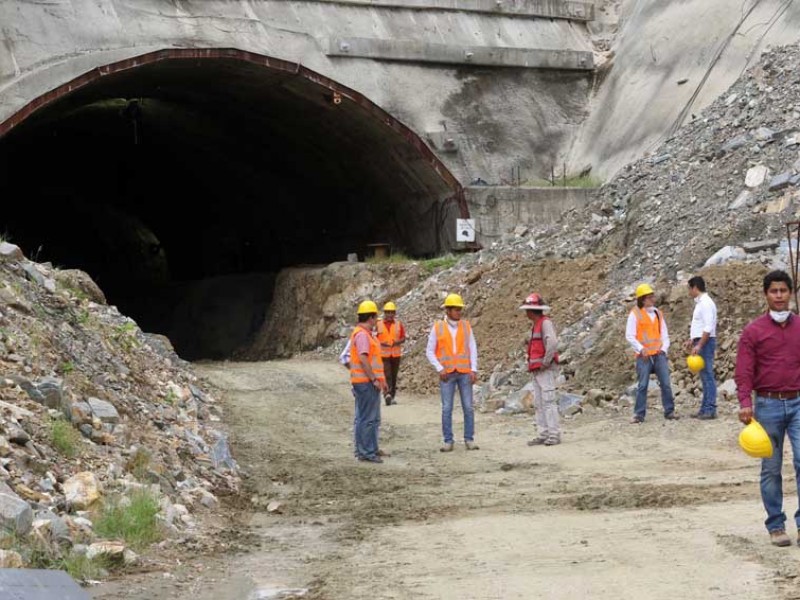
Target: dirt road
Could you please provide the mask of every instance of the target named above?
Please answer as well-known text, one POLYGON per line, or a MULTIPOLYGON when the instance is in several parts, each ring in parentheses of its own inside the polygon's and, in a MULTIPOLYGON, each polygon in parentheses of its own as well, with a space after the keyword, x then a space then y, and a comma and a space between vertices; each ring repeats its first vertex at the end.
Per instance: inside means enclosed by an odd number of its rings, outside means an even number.
MULTIPOLYGON (((633 427, 625 414, 568 420, 562 446, 527 448, 533 429, 528 418, 477 414, 478 452, 439 453, 440 417, 438 398, 398 395, 399 405, 383 408, 382 447, 393 454, 382 466, 356 462, 351 455, 352 401, 345 371, 334 363, 283 362, 206 364, 197 370, 227 392, 226 408, 236 456, 248 474, 248 496, 234 509, 230 553, 187 558, 160 571, 137 575, 94 589, 94 598, 209 600, 285 598, 366 599, 549 599, 800 598, 800 548, 771 548, 762 524, 763 512, 758 494, 758 463, 740 452, 734 440, 739 429, 729 405, 723 418, 713 422, 665 421, 653 407, 645 424, 633 427), (269 502, 281 502, 280 512, 267 512, 269 502)), ((793 492, 787 499, 787 512, 792 515, 798 502, 793 492)), ((787 478, 784 489, 793 490, 795 480, 787 478)))

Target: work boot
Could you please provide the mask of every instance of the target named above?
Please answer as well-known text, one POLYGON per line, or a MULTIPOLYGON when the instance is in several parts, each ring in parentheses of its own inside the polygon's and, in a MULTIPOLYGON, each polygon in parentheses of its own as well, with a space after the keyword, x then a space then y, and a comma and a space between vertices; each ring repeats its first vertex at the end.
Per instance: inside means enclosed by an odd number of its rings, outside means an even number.
POLYGON ((362 456, 358 457, 358 460, 362 462, 379 463, 383 463, 383 461, 378 455, 372 457, 362 456))
POLYGON ((771 544, 780 547, 784 547, 791 546, 791 541, 785 530, 781 529, 782 530, 775 530, 769 532, 771 544))
POLYGON ((667 414, 663 417, 667 420, 678 420, 681 418, 673 412, 667 414))
POLYGON ((545 440, 544 443, 545 446, 551 446, 560 444, 561 442, 560 438, 554 437, 550 437, 545 440))
POLYGON ((546 438, 542 437, 537 437, 527 442, 528 447, 529 446, 533 446, 544 445, 546 442, 546 438))
POLYGON ((479 446, 476 445, 474 441, 465 441, 465 446, 466 450, 479 450, 479 446))
POLYGON ((376 453, 377 456, 386 458, 391 457, 391 454, 381 449, 378 449, 376 453))
POLYGON ((450 443, 446 443, 440 448, 440 452, 452 452, 454 448, 454 443, 452 442, 448 442, 450 443))
POLYGON ((385 404, 386 406, 390 406, 392 403, 392 397, 388 395, 386 395, 384 396, 385 404))
POLYGON ((632 424, 640 424, 644 422, 644 418, 637 415, 634 415, 630 422, 632 424))

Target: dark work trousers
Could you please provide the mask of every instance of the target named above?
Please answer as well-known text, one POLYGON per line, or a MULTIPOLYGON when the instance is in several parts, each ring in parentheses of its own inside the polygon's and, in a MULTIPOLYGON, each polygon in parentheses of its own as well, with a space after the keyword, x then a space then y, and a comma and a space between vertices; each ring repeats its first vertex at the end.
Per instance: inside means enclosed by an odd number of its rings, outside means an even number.
POLYGON ((384 396, 393 399, 395 396, 399 369, 401 357, 383 357, 384 371, 388 389, 384 396))

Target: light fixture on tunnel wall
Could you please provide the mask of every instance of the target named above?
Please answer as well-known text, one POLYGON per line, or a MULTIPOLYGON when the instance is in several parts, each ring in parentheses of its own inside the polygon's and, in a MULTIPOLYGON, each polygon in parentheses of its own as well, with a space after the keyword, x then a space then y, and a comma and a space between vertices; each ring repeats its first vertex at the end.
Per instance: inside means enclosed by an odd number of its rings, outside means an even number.
POLYGON ((340 105, 342 101, 342 97, 340 93, 334 90, 331 96, 331 102, 335 105, 340 105))

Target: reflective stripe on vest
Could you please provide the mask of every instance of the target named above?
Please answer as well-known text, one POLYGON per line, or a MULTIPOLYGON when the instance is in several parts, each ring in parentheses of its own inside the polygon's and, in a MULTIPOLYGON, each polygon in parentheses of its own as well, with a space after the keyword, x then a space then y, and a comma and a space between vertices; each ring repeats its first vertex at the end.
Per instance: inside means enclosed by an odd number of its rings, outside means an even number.
POLYGON ((469 350, 469 342, 471 334, 471 325, 467 322, 459 319, 456 331, 455 355, 453 351, 453 340, 449 327, 443 319, 435 324, 437 341, 436 350, 436 357, 442 365, 446 374, 455 371, 462 373, 468 373, 472 372, 469 350))
POLYGON ((661 316, 657 308, 655 314, 656 318, 652 319, 641 309, 637 307, 633 311, 637 321, 636 338, 643 346, 642 355, 647 356, 652 356, 658 354, 662 349, 661 326, 661 316))
MULTIPOLYGON (((533 327, 528 348, 528 367, 529 371, 533 371, 543 367, 543 359, 546 353, 546 349, 543 340, 543 336, 542 332, 544 321, 550 319, 544 315, 533 327)), ((556 351, 552 361, 558 364, 559 360, 559 356, 556 351)))
POLYGON ((402 340, 400 336, 402 330, 402 326, 399 320, 395 319, 392 323, 391 328, 387 328, 383 319, 377 321, 377 337, 381 345, 381 355, 383 358, 394 357, 401 357, 402 353, 402 347, 396 343, 402 340), (396 345, 389 345, 394 341, 396 345))
POLYGON ((380 354, 380 345, 377 339, 368 331, 362 327, 357 326, 350 335, 350 378, 351 384, 371 382, 361 363, 361 355, 358 353, 355 342, 355 337, 360 331, 365 333, 368 337, 370 344, 368 358, 373 374, 376 379, 385 380, 383 364, 380 354))

